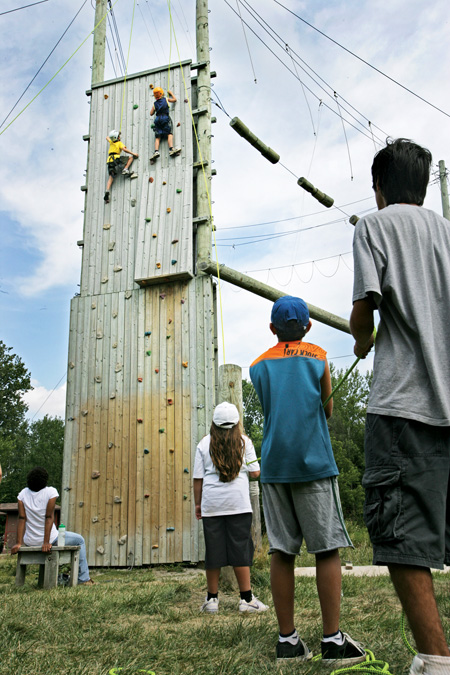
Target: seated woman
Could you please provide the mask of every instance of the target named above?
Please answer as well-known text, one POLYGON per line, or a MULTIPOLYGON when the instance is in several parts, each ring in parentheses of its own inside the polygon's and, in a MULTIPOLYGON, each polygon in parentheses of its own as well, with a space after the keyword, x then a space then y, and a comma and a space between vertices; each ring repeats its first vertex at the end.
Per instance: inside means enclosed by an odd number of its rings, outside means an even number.
MULTIPOLYGON (((48 473, 44 467, 36 467, 27 474, 27 487, 18 494, 18 502, 19 520, 16 545, 12 547, 11 554, 17 554, 22 545, 29 546, 41 546, 43 552, 50 552, 53 545, 57 545, 58 533, 54 523, 54 513, 56 500, 59 495, 55 487, 47 487, 48 473)), ((66 531, 65 536, 65 546, 80 546, 78 584, 94 584, 90 578, 86 555, 85 539, 79 534, 66 531)))

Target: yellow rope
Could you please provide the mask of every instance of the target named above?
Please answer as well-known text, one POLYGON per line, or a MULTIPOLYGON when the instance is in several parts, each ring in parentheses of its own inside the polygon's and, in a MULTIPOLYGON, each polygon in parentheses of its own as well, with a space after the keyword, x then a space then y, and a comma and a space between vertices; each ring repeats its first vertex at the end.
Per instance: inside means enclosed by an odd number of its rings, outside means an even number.
POLYGON ((122 125, 124 105, 126 88, 126 84, 128 69, 128 65, 130 53, 132 35, 133 29, 135 9, 136 4, 136 0, 134 0, 132 19, 130 33, 129 43, 127 57, 126 67, 124 80, 123 91, 122 104, 120 122, 119 129, 121 132, 122 125))
POLYGON ((209 188, 198 137, 190 101, 181 61, 180 53, 176 36, 176 32, 174 27, 170 4, 170 0, 167 0, 169 9, 170 20, 173 31, 175 43, 177 48, 178 57, 186 96, 188 103, 192 121, 198 152, 200 159, 208 202, 210 217, 210 225, 212 229, 214 242, 214 247, 216 255, 217 274, 219 295, 219 304, 221 328, 223 351, 223 355, 224 363, 226 363, 225 352, 224 324, 223 319, 223 311, 221 291, 221 283, 216 238, 213 223, 212 207, 209 188))
MULTIPOLYGON (((31 100, 12 120, 1 132, 0 130, 0 137, 18 118, 35 100, 46 88, 56 77, 67 64, 75 55, 92 35, 93 31, 90 31, 88 35, 79 46, 73 53, 65 62, 54 75, 41 89, 31 100)), ((114 4, 111 7, 100 20, 94 28, 94 33, 97 28, 105 19, 108 14, 117 3, 120 0, 115 0, 114 4)))

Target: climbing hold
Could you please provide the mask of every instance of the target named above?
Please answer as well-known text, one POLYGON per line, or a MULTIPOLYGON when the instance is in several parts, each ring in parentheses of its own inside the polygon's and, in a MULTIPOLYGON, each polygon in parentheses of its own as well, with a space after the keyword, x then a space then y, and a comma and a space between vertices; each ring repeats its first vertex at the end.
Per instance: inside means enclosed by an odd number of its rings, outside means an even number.
POLYGON ((114 268, 114 272, 117 272, 122 271, 123 267, 122 269, 122 266, 118 265, 115 267, 114 268))
POLYGON ((122 364, 118 363, 117 363, 115 367, 115 371, 116 373, 121 371, 122 369, 122 364))
POLYGON ((147 350, 146 353, 149 357, 150 356, 152 352, 150 351, 152 350, 147 350))
POLYGON ((111 251, 113 251, 115 246, 115 242, 110 242, 108 246, 108 250, 111 251))
POLYGON ((169 206, 166 210, 167 213, 170 213, 171 212, 171 208, 169 206))
POLYGON ((110 395, 110 399, 112 399, 110 400, 115 399, 116 395, 117 394, 113 393, 110 395))
POLYGON ((96 334, 96 339, 101 339, 103 338, 103 334, 101 330, 98 330, 96 334))
POLYGON ((114 503, 120 503, 122 502, 122 498, 119 496, 114 496, 114 503))
POLYGON ((169 398, 167 402, 169 406, 170 405, 173 405, 173 399, 169 398))
POLYGON ((111 449, 113 446, 114 445, 113 442, 109 442, 108 444, 108 448, 111 449))
POLYGON ((171 243, 174 244, 178 243, 180 241, 177 239, 173 239, 171 243))
POLYGON ((171 335, 167 335, 166 338, 166 339, 170 339, 171 335))
POLYGON ((164 182, 163 180, 162 185, 166 185, 167 184, 165 180, 164 182))
POLYGON ((145 336, 149 336, 151 335, 151 331, 146 331, 145 334, 145 336))
POLYGON ((170 448, 169 451, 172 455, 174 453, 174 449, 172 448, 170 448))
POLYGON ((106 101, 109 97, 107 94, 104 94, 104 98, 106 101))
POLYGON ((72 369, 75 367, 75 363, 73 362, 69 362, 69 368, 72 369))
POLYGON ((74 417, 70 417, 69 416, 68 421, 75 421, 75 418, 74 417))
POLYGON ((120 545, 124 545, 126 543, 127 539, 127 535, 124 535, 118 539, 118 544, 120 545))
POLYGON ((108 277, 106 276, 102 278, 101 283, 104 284, 108 282, 108 277))
POLYGON ((98 383, 101 383, 102 379, 100 375, 98 375, 95 377, 95 381, 98 383))
POLYGON ((145 495, 144 493, 144 498, 149 498, 150 496, 149 492, 148 494, 147 492, 145 495))
POLYGON ((79 507, 83 507, 84 503, 85 502, 81 501, 79 503, 79 507))
POLYGON ((133 109, 138 109, 139 105, 138 107, 138 104, 134 104, 133 107, 133 109))
POLYGON ((103 227, 104 230, 109 230, 111 226, 110 224, 104 224, 103 227))
POLYGON ((182 364, 183 367, 186 368, 188 367, 188 361, 183 361, 182 364))
POLYGON ((161 299, 163 299, 167 296, 166 295, 165 293, 161 293, 160 296, 161 299))
POLYGON ((144 448, 144 454, 149 454, 149 452, 148 448, 144 448))
POLYGON ((87 449, 91 448, 91 443, 86 443, 85 445, 85 449, 87 449))
POLYGON ((154 238, 158 237, 157 236, 157 233, 153 233, 152 236, 154 238))
POLYGON ((166 428, 160 428, 159 431, 159 433, 164 433, 165 429, 166 428))
POLYGON ((137 422, 139 423, 143 423, 143 419, 141 418, 137 418, 137 422))
POLYGON ((138 382, 142 382, 143 380, 143 378, 141 377, 136 378, 138 379, 138 382))
POLYGON ((153 124, 151 124, 151 129, 155 130, 153 129, 155 129, 155 125, 153 124))
POLYGON ((183 102, 188 103, 188 99, 187 98, 183 100, 185 101, 183 102))
POLYGON ((149 182, 152 183, 154 182, 154 178, 153 177, 149 177, 149 182))
POLYGON ((115 349, 116 349, 118 345, 116 344, 118 343, 113 343, 112 348, 115 349))
POLYGON ((147 222, 151 222, 151 218, 150 217, 146 217, 145 220, 147 222))
POLYGON ((158 549, 159 547, 159 545, 155 544, 153 546, 152 544, 152 549, 158 549))
POLYGON ((115 309, 112 313, 112 318, 117 318, 118 314, 118 313, 115 309))
POLYGON ((171 324, 172 323, 172 319, 170 318, 169 317, 168 324, 171 324))
POLYGON ((132 297, 132 292, 129 290, 125 292, 125 299, 128 299, 132 297))
POLYGON ((97 552, 101 555, 103 555, 105 551, 104 547, 100 546, 96 548, 97 552))
POLYGON ((181 301, 181 304, 185 304, 185 299, 181 299, 180 303, 181 301))
POLYGON ((181 125, 181 124, 179 121, 177 124, 177 127, 180 127, 181 125))
POLYGON ((96 479, 99 478, 100 474, 101 473, 97 471, 93 471, 95 472, 92 472, 91 477, 92 479, 96 479))
POLYGON ((155 373, 159 373, 159 369, 157 367, 155 370, 155 373))
POLYGON ((65 491, 69 491, 73 488, 69 487, 65 487, 64 489, 65 491))
POLYGON ((85 417, 88 415, 88 410, 83 410, 82 412, 82 416, 85 417))
POLYGON ((156 268, 159 269, 161 268, 161 263, 159 262, 156 263, 156 268))
POLYGON ((153 89, 154 87, 154 86, 152 83, 149 85, 150 89, 153 89))
POLYGON ((92 518, 92 522, 95 523, 99 521, 97 520, 99 520, 97 516, 95 516, 92 518))
POLYGON ((190 473, 188 468, 185 468, 184 471, 184 473, 189 474, 190 473))
POLYGON ((132 198, 134 199, 131 199, 130 203, 132 207, 135 207, 136 205, 136 199, 132 198))
POLYGON ((178 262, 177 261, 176 259, 172 259, 171 262, 172 265, 174 265, 178 262))
POLYGON ((94 301, 91 305, 91 309, 93 310, 96 309, 96 304, 94 301))
POLYGON ((186 500, 188 499, 187 495, 183 495, 183 499, 186 500))
POLYGON ((178 188, 176 189, 176 193, 181 193, 182 191, 182 189, 178 188))
POLYGON ((173 527, 168 527, 167 526, 166 531, 173 531, 176 529, 173 527))

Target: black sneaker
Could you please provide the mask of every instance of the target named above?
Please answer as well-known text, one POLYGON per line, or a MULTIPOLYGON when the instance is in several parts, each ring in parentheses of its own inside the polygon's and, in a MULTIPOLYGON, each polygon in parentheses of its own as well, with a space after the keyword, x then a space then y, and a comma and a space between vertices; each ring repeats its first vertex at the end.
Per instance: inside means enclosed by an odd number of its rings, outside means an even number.
POLYGON ((299 637, 298 643, 294 645, 289 642, 278 642, 276 648, 276 657, 277 661, 295 659, 299 661, 305 661, 312 658, 312 653, 304 642, 299 637))
POLYGON ((342 633, 344 639, 343 644, 339 645, 334 642, 321 642, 322 662, 324 665, 343 666, 360 663, 366 659, 366 653, 359 643, 355 641, 346 633, 342 633))
POLYGON ((110 194, 107 190, 107 192, 105 192, 104 199, 105 203, 109 203, 110 199, 110 194))

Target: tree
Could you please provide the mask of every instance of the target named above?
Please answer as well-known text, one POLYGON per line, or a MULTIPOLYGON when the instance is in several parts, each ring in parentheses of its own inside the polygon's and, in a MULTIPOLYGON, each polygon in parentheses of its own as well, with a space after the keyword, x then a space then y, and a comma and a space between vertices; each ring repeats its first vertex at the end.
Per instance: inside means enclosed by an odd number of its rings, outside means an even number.
POLYGON ((58 417, 53 418, 46 415, 43 419, 34 422, 30 425, 28 437, 28 457, 27 461, 29 470, 35 466, 42 466, 46 468, 49 474, 49 479, 48 484, 56 488, 61 494, 62 467, 64 440, 64 421, 58 417))
POLYGON ((243 379, 242 383, 243 397, 243 409, 244 431, 251 439, 255 447, 257 457, 260 457, 263 432, 264 415, 258 397, 251 381, 243 379))
POLYGON ((22 398, 23 394, 32 389, 31 384, 30 375, 21 359, 17 355, 11 354, 12 348, 7 346, 0 340, 0 435, 4 437, 14 435, 18 427, 25 419, 25 414, 28 409, 22 398))

